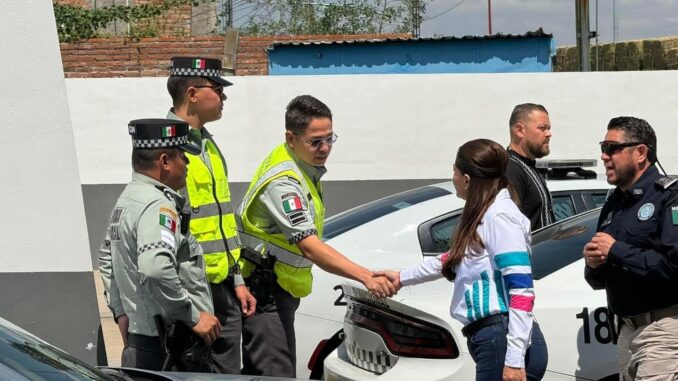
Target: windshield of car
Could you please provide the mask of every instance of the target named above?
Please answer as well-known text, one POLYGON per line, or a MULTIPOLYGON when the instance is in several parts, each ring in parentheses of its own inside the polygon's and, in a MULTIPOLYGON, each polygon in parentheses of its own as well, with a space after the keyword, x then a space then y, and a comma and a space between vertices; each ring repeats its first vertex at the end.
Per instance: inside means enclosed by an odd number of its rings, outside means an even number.
POLYGON ((48 381, 57 380, 62 381, 109 380, 113 379, 95 368, 83 362, 48 344, 12 327, 11 325, 6 325, 0 318, 0 364, 31 381, 48 381))
POLYGON ((427 186, 396 194, 361 206, 350 210, 328 219, 324 225, 323 234, 323 239, 326 240, 362 225, 368 222, 389 214, 396 211, 401 210, 413 205, 450 194, 448 190, 433 186, 427 186))
POLYGON ((600 209, 595 209, 535 232, 533 239, 531 262, 533 279, 537 280, 571 264, 582 258, 582 249, 595 233, 600 209))

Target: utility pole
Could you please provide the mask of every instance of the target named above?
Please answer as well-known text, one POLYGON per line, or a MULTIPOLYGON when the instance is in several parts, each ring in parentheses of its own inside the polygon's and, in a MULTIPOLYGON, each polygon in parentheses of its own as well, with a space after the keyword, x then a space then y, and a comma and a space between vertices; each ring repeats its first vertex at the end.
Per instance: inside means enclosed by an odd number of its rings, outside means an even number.
POLYGON ((421 28, 421 20, 420 15, 419 0, 411 0, 410 3, 411 8, 412 26, 412 33, 413 37, 417 38, 420 36, 421 28))
POLYGON ((579 55, 579 71, 590 71, 590 42, 589 19, 589 0, 575 0, 576 14, 576 34, 577 48, 579 55))
POLYGON ((220 29, 224 34, 228 28, 233 28, 233 15, 232 0, 219 0, 219 8, 220 29))
POLYGON ((492 19, 491 4, 491 0, 488 0, 488 34, 491 35, 492 35, 492 19))
POLYGON ((619 27, 618 22, 618 17, 617 0, 613 0, 613 43, 616 43, 618 40, 618 31, 619 27))

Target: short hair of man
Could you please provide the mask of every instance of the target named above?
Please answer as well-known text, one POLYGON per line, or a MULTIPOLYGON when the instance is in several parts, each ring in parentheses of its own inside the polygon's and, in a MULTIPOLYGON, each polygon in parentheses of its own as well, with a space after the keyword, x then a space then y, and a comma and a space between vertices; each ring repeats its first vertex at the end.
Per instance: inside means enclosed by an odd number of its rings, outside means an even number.
POLYGON ((197 76, 183 76, 175 75, 169 77, 167 83, 167 89, 173 101, 173 105, 175 108, 180 106, 185 100, 186 90, 191 86, 198 86, 207 84, 211 82, 208 78, 197 76))
POLYGON ((286 107, 285 120, 285 128, 295 134, 302 135, 312 120, 318 118, 327 118, 332 120, 332 114, 328 106, 316 98, 310 95, 302 95, 294 98, 286 107))
POLYGON ((515 106, 511 114, 509 122, 509 127, 512 127, 519 122, 523 121, 534 111, 540 111, 548 115, 548 112, 543 105, 531 103, 523 103, 515 106))
POLYGON ((163 153, 168 155, 171 158, 175 158, 175 156, 179 154, 179 150, 175 148, 149 149, 139 149, 135 148, 132 152, 132 165, 133 169, 137 172, 146 171, 152 169, 155 163, 163 153))
POLYGON ((651 126, 646 120, 638 118, 626 116, 620 116, 611 119, 608 124, 607 129, 608 130, 616 129, 624 132, 624 136, 627 142, 635 142, 642 143, 648 146, 648 159, 651 163, 655 163, 657 160, 657 141, 655 132, 651 126))

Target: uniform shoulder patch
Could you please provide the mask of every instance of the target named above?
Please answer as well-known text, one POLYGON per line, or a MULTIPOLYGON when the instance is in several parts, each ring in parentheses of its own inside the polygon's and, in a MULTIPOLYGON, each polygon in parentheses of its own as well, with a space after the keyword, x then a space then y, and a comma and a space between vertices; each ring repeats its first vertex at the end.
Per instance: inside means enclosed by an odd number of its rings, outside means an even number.
POLYGON ((302 202, 300 196, 292 193, 293 194, 288 194, 286 198, 282 199, 282 203, 283 209, 285 214, 290 214, 297 211, 303 210, 302 202))
POLYGON ((178 217, 178 215, 176 211, 172 208, 167 207, 165 206, 161 206, 159 209, 160 213, 169 215, 172 219, 176 220, 178 217))
POLYGON ((655 184, 664 189, 668 189, 678 183, 678 179, 670 177, 671 176, 664 176, 655 181, 655 184))
POLYGON ((673 206, 671 207, 672 225, 676 226, 677 224, 678 226, 678 206, 673 206))
POLYGON ((175 233, 177 224, 176 219, 173 218, 169 215, 161 212, 159 215, 159 222, 161 226, 166 228, 175 233))
POLYGON ((288 214, 286 214, 286 216, 292 227, 300 224, 301 223, 308 221, 306 214, 303 210, 301 210, 288 214))

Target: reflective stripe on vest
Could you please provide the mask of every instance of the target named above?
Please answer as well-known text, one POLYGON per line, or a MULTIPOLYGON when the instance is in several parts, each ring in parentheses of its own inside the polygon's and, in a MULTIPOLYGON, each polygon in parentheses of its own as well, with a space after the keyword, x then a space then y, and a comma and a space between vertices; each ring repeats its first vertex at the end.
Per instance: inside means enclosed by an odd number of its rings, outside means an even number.
POLYGON ((235 219, 232 208, 225 161, 215 144, 211 140, 206 140, 203 154, 209 157, 211 168, 197 155, 185 154, 189 159, 186 189, 185 194, 187 201, 185 210, 191 213, 190 231, 203 248, 208 280, 213 283, 219 283, 226 279, 230 269, 239 258, 239 249, 235 219), (228 255, 227 250, 231 252, 232 260, 228 255))
POLYGON ((230 200, 229 202, 214 203, 203 205, 201 205, 198 207, 191 205, 191 217, 196 219, 210 217, 219 215, 226 211, 227 212, 231 212, 232 208, 230 200), (221 213, 219 212, 221 208, 221 213))
POLYGON ((267 242, 257 237, 251 235, 247 233, 241 232, 239 235, 240 240, 243 247, 248 247, 259 253, 260 253, 267 249, 269 255, 275 256, 278 261, 295 268, 312 268, 313 262, 303 256, 287 250, 276 245, 272 242, 267 242))
MULTIPOLYGON (((218 239, 214 240, 200 241, 200 246, 202 247, 204 256, 205 255, 223 253, 224 251, 223 247, 224 245, 223 239, 218 239)), ((238 248, 239 244, 238 240, 234 237, 230 238, 227 238, 227 243, 229 248, 233 247, 234 248, 238 248)))

